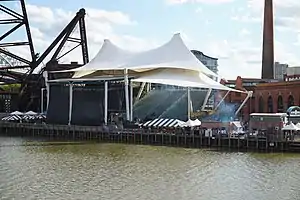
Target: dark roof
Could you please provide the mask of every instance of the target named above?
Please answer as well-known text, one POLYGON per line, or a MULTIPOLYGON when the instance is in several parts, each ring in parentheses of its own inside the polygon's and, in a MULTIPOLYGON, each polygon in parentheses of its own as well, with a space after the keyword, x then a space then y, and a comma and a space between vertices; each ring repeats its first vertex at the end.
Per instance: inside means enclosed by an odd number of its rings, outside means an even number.
MULTIPOLYGON (((256 83, 266 83, 275 82, 279 82, 276 80, 267 79, 253 78, 241 78, 244 84, 245 83, 251 82, 256 83)), ((235 80, 227 80, 226 83, 234 83, 237 81, 235 80)))
POLYGON ((274 82, 262 83, 257 85, 257 87, 272 87, 287 86, 294 86, 299 87, 300 85, 300 81, 296 80, 298 81, 286 81, 274 82))

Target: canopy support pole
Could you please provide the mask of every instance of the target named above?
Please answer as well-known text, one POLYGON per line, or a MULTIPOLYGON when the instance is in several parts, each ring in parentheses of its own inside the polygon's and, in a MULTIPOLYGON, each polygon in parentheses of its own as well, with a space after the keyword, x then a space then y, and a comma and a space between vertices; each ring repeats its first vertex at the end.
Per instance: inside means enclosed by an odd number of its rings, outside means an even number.
POLYGON ((187 106, 188 111, 187 116, 188 114, 188 120, 190 120, 191 116, 191 100, 190 91, 190 87, 188 87, 187 90, 187 102, 188 108, 187 106))
POLYGON ((133 121, 133 85, 131 80, 130 83, 130 121, 133 121))
POLYGON ((72 115, 72 110, 73 96, 73 83, 70 83, 69 86, 69 118, 68 125, 71 125, 72 115))
POLYGON ((223 97, 221 100, 214 109, 216 111, 221 104, 226 98, 229 94, 230 92, 231 91, 227 91, 227 92, 223 97))
POLYGON ((104 86, 104 121, 105 125, 107 125, 108 119, 108 81, 105 81, 104 86))
POLYGON ((205 109, 205 107, 208 101, 210 95, 212 91, 212 88, 209 88, 209 89, 204 100, 201 111, 204 111, 205 109))
POLYGON ((254 91, 249 91, 247 94, 247 96, 243 102, 240 106, 235 113, 235 117, 237 115, 246 103, 251 96, 252 98, 253 92, 254 91))
POLYGON ((47 93, 46 99, 47 98, 46 106, 46 110, 48 110, 49 101, 50 95, 50 87, 48 81, 49 80, 48 77, 48 72, 46 71, 44 71, 43 74, 45 80, 45 84, 47 93))
POLYGON ((41 91, 41 105, 40 112, 43 113, 44 111, 44 92, 45 88, 42 88, 41 91))
POLYGON ((46 105, 46 112, 48 109, 50 98, 50 86, 48 82, 46 85, 46 92, 47 92, 46 96, 47 100, 46 105))
POLYGON ((139 90, 137 97, 135 98, 135 102, 137 102, 140 98, 145 87, 146 83, 147 82, 143 82, 139 90))
POLYGON ((147 92, 150 92, 151 88, 151 83, 148 83, 147 86, 147 92))
POLYGON ((190 108, 192 109, 190 109, 192 113, 194 112, 193 107, 193 103, 191 99, 190 102, 190 108))
POLYGON ((130 120, 129 101, 129 88, 128 73, 128 69, 126 69, 124 70, 124 74, 125 90, 125 95, 126 111, 126 119, 129 120, 130 120))

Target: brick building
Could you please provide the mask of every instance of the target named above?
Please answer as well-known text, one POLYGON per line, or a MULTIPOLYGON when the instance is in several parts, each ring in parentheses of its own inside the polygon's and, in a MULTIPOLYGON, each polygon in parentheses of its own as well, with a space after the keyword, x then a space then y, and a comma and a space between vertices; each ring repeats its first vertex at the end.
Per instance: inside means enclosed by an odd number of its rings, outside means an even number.
POLYGON ((269 83, 258 84, 255 89, 255 112, 274 113, 286 112, 286 110, 290 107, 295 105, 299 106, 300 104, 300 81, 293 81, 289 82, 285 82, 269 83))
MULTIPOLYGON (((249 121, 249 115, 256 112, 265 113, 275 113, 286 112, 287 108, 294 105, 300 105, 300 80, 293 81, 271 82, 274 80, 250 79, 243 79, 239 76, 236 80, 227 80, 229 81, 222 80, 221 83, 229 87, 241 90, 253 91, 253 96, 248 101, 243 108, 240 113, 240 117, 245 121, 249 121)), ((232 92, 226 97, 225 102, 234 103, 242 103, 245 98, 246 98, 246 94, 234 93, 232 92)))

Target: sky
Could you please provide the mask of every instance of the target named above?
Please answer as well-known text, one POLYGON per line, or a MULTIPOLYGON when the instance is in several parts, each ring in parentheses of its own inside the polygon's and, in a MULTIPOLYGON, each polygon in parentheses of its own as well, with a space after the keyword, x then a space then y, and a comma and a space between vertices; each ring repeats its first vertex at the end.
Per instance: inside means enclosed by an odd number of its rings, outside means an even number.
MULTIPOLYGON (((262 22, 263 10, 263 0, 138 0, 62 0, 26 0, 27 11, 36 52, 43 52, 74 16, 80 8, 86 8, 86 21, 90 59, 94 57, 100 48, 104 39, 109 39, 120 48, 136 51, 148 50, 166 43, 174 33, 181 33, 183 40, 190 49, 196 49, 210 56, 219 58, 219 74, 225 79, 234 79, 238 76, 246 78, 259 78, 261 73, 262 22)), ((300 0, 274 0, 275 44, 275 61, 286 63, 290 66, 300 66, 300 57, 298 53, 300 42, 300 0)), ((61 63, 73 61, 80 61, 80 49, 59 60, 61 63)), ((20 41, 25 39, 24 28, 8 37, 6 41, 20 41)), ((28 56, 28 49, 19 47, 9 50, 23 56, 28 56)), ((19 5, 15 3, 4 4, 18 11, 19 5)), ((0 26, 1 35, 8 27, 0 26)), ((0 13, 0 18, 8 18, 4 13, 0 13)), ((67 43, 65 49, 71 48, 72 44, 67 43)), ((74 34, 76 36, 78 28, 74 34)))

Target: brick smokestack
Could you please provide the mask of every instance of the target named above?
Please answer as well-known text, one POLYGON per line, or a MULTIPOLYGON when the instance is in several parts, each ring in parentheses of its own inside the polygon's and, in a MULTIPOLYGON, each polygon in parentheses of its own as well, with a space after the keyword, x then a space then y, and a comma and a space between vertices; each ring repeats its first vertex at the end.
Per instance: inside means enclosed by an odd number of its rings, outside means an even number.
POLYGON ((274 79, 274 34, 273 13, 273 1, 271 0, 265 0, 264 12, 263 33, 263 39, 262 60, 262 69, 261 78, 264 79, 274 79))

